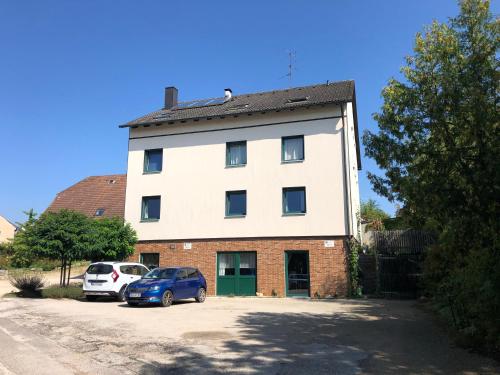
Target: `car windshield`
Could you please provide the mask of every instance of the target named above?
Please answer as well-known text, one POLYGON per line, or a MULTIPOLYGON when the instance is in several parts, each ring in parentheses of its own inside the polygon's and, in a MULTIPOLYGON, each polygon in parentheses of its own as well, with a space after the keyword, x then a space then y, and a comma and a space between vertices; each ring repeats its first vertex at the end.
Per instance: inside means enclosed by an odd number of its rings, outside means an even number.
POLYGON ((157 268, 152 270, 142 277, 145 279, 173 279, 175 275, 177 269, 173 268, 169 268, 163 269, 157 268))
POLYGON ((87 271, 88 274, 108 274, 112 272, 113 270, 113 266, 108 264, 93 264, 91 265, 90 265, 87 271))

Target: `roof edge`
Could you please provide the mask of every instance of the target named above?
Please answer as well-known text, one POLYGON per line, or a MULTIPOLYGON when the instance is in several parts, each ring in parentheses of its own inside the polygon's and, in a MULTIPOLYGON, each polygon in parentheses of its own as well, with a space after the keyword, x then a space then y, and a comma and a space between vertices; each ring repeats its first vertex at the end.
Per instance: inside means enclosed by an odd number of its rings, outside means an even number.
MULTIPOLYGON (((314 104, 306 103, 300 105, 296 105, 287 109, 280 107, 273 108, 265 110, 250 110, 233 114, 229 113, 227 117, 236 115, 240 115, 260 113, 264 113, 280 111, 292 110, 313 107, 328 105, 337 105, 350 102, 353 100, 339 100, 337 101, 331 101, 315 103, 314 104)), ((167 123, 176 123, 184 121, 199 120, 210 118, 225 118, 226 115, 217 115, 215 116, 198 116, 188 117, 180 119, 176 119, 152 121, 136 124, 127 123, 117 126, 120 128, 130 128, 164 124, 167 123)))

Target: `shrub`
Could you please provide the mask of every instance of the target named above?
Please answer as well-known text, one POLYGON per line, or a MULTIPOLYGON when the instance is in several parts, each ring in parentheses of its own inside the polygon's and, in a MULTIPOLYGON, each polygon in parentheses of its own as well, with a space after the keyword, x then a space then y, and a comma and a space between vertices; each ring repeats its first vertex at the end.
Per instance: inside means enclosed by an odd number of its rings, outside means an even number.
POLYGON ((427 290, 433 291, 432 298, 435 308, 439 315, 453 327, 458 343, 464 346, 482 349, 488 352, 500 354, 500 321, 499 317, 500 305, 500 295, 497 291, 500 287, 500 252, 496 249, 483 247, 471 248, 468 253, 457 256, 459 244, 451 244, 441 243, 431 249, 426 260, 425 269, 425 279, 427 290))
POLYGON ((7 255, 0 254, 0 269, 6 269, 10 268, 10 263, 11 261, 9 256, 7 255))
POLYGON ((43 298, 48 298, 59 299, 64 298, 75 299, 79 299, 83 297, 83 293, 81 284, 72 284, 68 286, 62 287, 58 285, 50 286, 44 289, 42 289, 41 294, 43 298))
POLYGON ((10 263, 12 267, 17 268, 26 268, 31 266, 33 256, 32 255, 29 250, 28 250, 24 248, 18 248, 10 258, 10 263))
POLYGON ((44 278, 42 274, 38 272, 22 272, 20 273, 14 273, 9 274, 9 280, 12 286, 20 290, 21 292, 29 294, 36 294, 38 290, 42 288, 45 284, 44 278))
POLYGON ((348 269, 349 267, 349 296, 355 298, 362 296, 361 286, 359 280, 359 253, 362 251, 360 243, 356 240, 352 239, 349 244, 348 269))
POLYGON ((59 266, 59 262, 56 260, 52 260, 44 258, 42 258, 35 260, 30 267, 42 269, 44 271, 51 271, 55 269, 55 268, 59 266))

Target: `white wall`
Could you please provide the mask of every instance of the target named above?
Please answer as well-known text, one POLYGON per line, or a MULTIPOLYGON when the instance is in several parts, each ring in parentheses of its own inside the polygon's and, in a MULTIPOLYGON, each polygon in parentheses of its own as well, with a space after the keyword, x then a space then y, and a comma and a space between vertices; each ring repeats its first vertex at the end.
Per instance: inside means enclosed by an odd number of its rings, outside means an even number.
POLYGON ((16 227, 4 218, 4 217, 0 216, 0 243, 6 242, 14 238, 16 227))
POLYGON ((248 116, 196 122, 140 128, 130 130, 125 217, 137 231, 140 240, 246 237, 304 236, 346 235, 347 230, 342 149, 342 123, 338 106, 320 109, 298 110, 291 112, 248 116), (282 216, 282 187, 306 186, 307 215, 302 216, 282 216), (301 163, 281 164, 281 136, 305 135, 305 161, 301 163), (225 192, 229 190, 247 190, 247 214, 245 218, 225 218, 225 192), (225 168, 226 142, 247 140, 247 166, 240 168, 225 168), (142 196, 161 195, 161 219, 157 222, 140 222, 142 196), (164 148, 163 161, 163 171, 159 174, 143 175, 144 149, 164 148), (209 130, 226 129, 228 130, 186 134, 179 133, 209 130), (266 125, 252 128, 243 128, 243 126, 266 125))
POLYGON ((360 196, 359 187, 358 164, 356 138, 354 126, 353 108, 352 103, 347 103, 344 108, 346 117, 345 120, 346 158, 347 171, 347 178, 349 182, 349 198, 351 229, 351 234, 355 236, 361 241, 359 230, 360 196))

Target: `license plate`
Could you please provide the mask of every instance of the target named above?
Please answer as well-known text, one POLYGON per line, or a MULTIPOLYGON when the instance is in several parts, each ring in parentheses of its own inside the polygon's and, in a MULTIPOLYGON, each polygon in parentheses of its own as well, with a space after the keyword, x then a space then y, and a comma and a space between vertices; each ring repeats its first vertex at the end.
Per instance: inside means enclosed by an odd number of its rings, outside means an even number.
POLYGON ((128 295, 132 298, 137 298, 141 297, 141 293, 131 293, 128 295))

